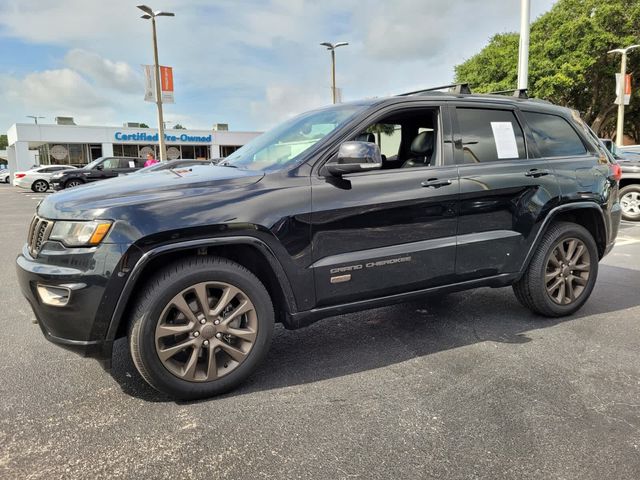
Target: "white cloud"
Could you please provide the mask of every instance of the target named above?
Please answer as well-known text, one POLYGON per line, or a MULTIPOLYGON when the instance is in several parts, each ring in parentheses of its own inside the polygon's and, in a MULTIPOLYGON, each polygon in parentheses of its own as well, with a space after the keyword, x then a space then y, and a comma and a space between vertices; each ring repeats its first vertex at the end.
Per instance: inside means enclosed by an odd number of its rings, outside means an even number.
POLYGON ((96 85, 117 90, 126 93, 140 93, 143 88, 143 82, 141 73, 136 71, 128 64, 122 61, 113 61, 102 57, 96 53, 86 51, 79 49, 73 49, 66 54, 64 61, 68 66, 85 75, 92 79, 96 85))
POLYGON ((65 68, 56 70, 47 70, 30 74, 21 79, 9 78, 6 85, 8 97, 23 101, 26 106, 31 108, 60 109, 66 111, 72 111, 76 109, 88 109, 105 107, 109 105, 108 100, 100 96, 91 84, 73 69, 65 68))
MULTIPOLYGON (((174 67, 176 104, 167 107, 167 116, 193 118, 192 127, 208 127, 215 121, 230 122, 232 128, 254 129, 273 123, 292 113, 329 102, 329 54, 318 45, 322 41, 348 40, 351 45, 337 52, 337 79, 346 100, 394 93, 452 81, 454 66, 480 50, 494 33, 517 29, 519 24, 519 2, 512 0, 340 0, 185 0, 177 1, 158 0, 153 7, 177 12, 175 17, 158 20, 160 62, 174 67)), ((0 0, 0 35, 18 38, 26 42, 61 47, 67 52, 54 65, 48 64, 48 80, 54 82, 49 96, 43 88, 32 86, 39 96, 12 100, 12 105, 34 104, 36 97, 40 105, 61 108, 65 101, 67 109, 95 117, 100 124, 109 120, 96 118, 100 113, 119 120, 136 119, 154 123, 153 105, 142 102, 140 64, 151 63, 150 24, 139 18, 139 12, 131 0, 0 0), (78 99, 66 93, 75 89, 86 98, 78 99)), ((556 0, 537 0, 531 4, 533 18, 548 9, 556 0)), ((41 81, 45 72, 33 73, 41 81)))
POLYGON ((293 116, 304 111, 317 108, 327 103, 325 98, 318 89, 295 85, 280 85, 270 85, 266 87, 265 99, 260 101, 251 102, 250 107, 251 115, 259 129, 265 129, 282 120, 293 116))

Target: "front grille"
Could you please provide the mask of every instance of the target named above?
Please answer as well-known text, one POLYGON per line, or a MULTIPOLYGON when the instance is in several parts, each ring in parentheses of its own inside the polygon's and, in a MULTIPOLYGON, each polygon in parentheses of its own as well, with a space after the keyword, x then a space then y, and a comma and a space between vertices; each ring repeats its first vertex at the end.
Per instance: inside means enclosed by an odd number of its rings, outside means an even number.
POLYGON ((40 218, 36 215, 30 224, 28 236, 28 246, 30 254, 35 258, 39 253, 42 246, 49 236, 54 222, 40 218))

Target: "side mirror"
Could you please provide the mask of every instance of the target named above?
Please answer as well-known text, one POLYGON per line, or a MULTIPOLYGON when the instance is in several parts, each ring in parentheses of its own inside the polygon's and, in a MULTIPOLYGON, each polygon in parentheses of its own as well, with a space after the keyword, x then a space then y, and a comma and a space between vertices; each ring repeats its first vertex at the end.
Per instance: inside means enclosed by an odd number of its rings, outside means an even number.
POLYGON ((338 177, 350 173, 364 172, 372 170, 380 169, 382 165, 382 159, 379 147, 375 143, 356 141, 349 141, 341 144, 338 152, 336 161, 325 164, 326 171, 331 175, 338 177))
POLYGON ((101 164, 100 164, 96 166, 96 169, 99 170, 103 170, 104 168, 105 167, 101 164))

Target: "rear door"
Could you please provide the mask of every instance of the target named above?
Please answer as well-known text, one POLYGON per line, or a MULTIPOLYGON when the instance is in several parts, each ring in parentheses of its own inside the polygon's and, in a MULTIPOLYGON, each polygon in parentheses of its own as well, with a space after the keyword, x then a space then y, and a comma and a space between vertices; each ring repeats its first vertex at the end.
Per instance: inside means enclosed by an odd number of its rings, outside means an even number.
POLYGON ((558 182, 553 169, 548 160, 539 158, 532 137, 519 112, 512 106, 500 104, 459 104, 455 106, 453 119, 456 162, 459 166, 460 190, 460 208, 458 226, 458 243, 456 263, 456 273, 461 281, 519 271, 538 230, 543 214, 559 202, 560 194, 558 182))

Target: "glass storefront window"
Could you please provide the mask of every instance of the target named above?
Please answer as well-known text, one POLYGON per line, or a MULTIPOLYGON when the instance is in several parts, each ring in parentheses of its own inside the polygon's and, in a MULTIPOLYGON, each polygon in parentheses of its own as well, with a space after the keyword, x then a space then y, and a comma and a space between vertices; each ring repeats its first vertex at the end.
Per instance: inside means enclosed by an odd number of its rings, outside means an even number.
POLYGON ((138 145, 126 145, 126 144, 121 147, 123 147, 123 151, 122 155, 126 157, 139 157, 138 145))
POLYGON ((86 146, 81 144, 68 144, 68 153, 69 163, 73 165, 83 165, 88 163, 85 154, 86 146))

